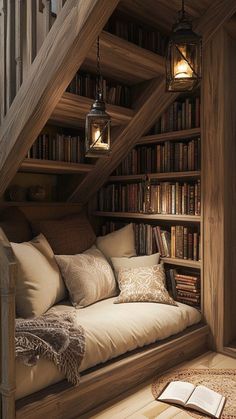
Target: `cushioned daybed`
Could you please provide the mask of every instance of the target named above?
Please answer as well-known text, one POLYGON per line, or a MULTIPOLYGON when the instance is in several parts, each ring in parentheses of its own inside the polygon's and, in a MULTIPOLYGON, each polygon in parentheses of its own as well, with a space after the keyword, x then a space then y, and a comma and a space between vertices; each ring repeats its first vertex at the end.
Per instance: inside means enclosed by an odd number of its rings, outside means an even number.
MULTIPOLYGON (((155 303, 141 303, 113 304, 114 297, 106 300, 98 302, 90 306, 77 311, 77 322, 85 328, 86 348, 85 355, 80 368, 83 371, 96 365, 105 362, 122 354, 166 338, 182 331, 188 327, 201 321, 201 316, 198 310, 186 305, 178 303, 178 307, 155 303)), ((59 381, 64 378, 53 364, 45 359, 41 359, 34 367, 27 367, 23 363, 17 362, 16 367, 16 398, 23 397, 59 381)), ((69 304, 61 304, 57 306, 62 311, 75 309, 69 304)))
POLYGON ((5 318, 2 328, 1 352, 2 380, 1 388, 3 412, 9 412, 7 417, 13 417, 16 405, 16 418, 32 418, 39 419, 46 415, 51 418, 73 418, 149 377, 153 371, 159 371, 204 351, 207 346, 208 328, 201 324, 201 313, 196 309, 184 304, 174 302, 165 289, 164 270, 157 254, 139 259, 136 255, 132 225, 113 235, 98 239, 96 243, 99 249, 94 245, 96 238, 88 221, 83 215, 67 217, 62 220, 49 220, 38 223, 37 228, 44 233, 33 240, 18 244, 23 236, 25 241, 30 239, 30 229, 27 221, 17 214, 18 218, 14 217, 16 236, 11 221, 7 220, 1 225, 12 241, 11 245, 1 231, 0 237, 1 279, 1 303, 5 318), (20 317, 33 317, 56 311, 60 313, 75 313, 75 325, 82 326, 85 340, 85 354, 79 369, 82 374, 81 383, 75 387, 66 383, 63 375, 52 362, 45 358, 40 358, 34 366, 27 366, 15 357, 14 335, 14 300, 16 300, 16 309, 20 317), (90 283, 91 271, 86 267, 96 259, 97 263, 93 268, 93 279, 90 283), (140 274, 140 282, 133 287, 129 284, 140 274), (154 282, 154 286, 159 281, 158 289, 148 289, 154 282), (117 279, 121 292, 118 297, 117 279), (18 274, 15 268, 16 259, 18 263, 18 274), (65 282, 63 284, 60 269, 65 282), (50 276, 50 282, 47 276, 47 271, 50 276), (143 288, 139 296, 139 288, 143 288), (113 261, 114 273, 111 267, 113 261))

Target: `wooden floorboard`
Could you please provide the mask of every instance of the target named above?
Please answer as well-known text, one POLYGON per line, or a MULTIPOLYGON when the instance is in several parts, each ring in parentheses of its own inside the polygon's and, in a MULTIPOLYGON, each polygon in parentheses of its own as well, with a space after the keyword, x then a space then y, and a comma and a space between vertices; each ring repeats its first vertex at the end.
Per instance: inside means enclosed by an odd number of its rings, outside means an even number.
MULTIPOLYGON (((160 403, 154 400, 151 391, 151 386, 152 380, 149 380, 140 385, 112 400, 85 415, 80 416, 80 419, 127 419, 154 419, 158 417, 158 419, 169 419, 173 418, 184 419, 191 418, 188 413, 176 407, 170 406, 164 403, 160 403)), ((236 370, 236 359, 221 354, 217 354, 213 352, 207 352, 207 353, 188 362, 178 365, 178 370, 180 367, 209 368, 213 369, 228 368, 232 368, 236 370)), ((176 368, 172 368, 173 372, 176 368)))

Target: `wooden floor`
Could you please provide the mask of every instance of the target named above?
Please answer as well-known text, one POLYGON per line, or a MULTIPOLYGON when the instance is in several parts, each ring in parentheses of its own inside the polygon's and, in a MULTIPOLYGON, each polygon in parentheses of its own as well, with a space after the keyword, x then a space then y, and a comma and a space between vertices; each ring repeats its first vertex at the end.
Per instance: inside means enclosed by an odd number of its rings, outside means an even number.
MULTIPOLYGON (((160 403, 154 400, 151 391, 151 380, 127 392, 125 396, 120 396, 93 411, 88 415, 84 415, 77 419, 123 419, 127 418, 132 419, 153 419, 157 418, 162 419, 172 419, 170 418, 184 419, 193 418, 191 416, 177 408, 164 403, 160 403)), ((228 357, 224 355, 209 352, 193 360, 178 366, 178 367, 211 368, 236 368, 236 359, 228 357)))

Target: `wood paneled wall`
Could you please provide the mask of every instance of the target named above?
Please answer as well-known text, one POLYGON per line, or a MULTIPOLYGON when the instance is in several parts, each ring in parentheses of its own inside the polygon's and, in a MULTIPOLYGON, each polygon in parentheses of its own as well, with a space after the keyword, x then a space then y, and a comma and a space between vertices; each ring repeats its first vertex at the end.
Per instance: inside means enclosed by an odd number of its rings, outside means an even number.
POLYGON ((229 36, 223 27, 214 36, 205 48, 203 57, 204 69, 202 89, 202 181, 204 193, 204 236, 203 241, 204 263, 204 310, 206 319, 211 328, 213 344, 217 350, 221 351, 225 345, 233 339, 236 335, 234 328, 233 321, 236 315, 236 281, 234 280, 236 265, 236 219, 234 215, 236 200, 236 110, 236 73, 235 42, 229 36))

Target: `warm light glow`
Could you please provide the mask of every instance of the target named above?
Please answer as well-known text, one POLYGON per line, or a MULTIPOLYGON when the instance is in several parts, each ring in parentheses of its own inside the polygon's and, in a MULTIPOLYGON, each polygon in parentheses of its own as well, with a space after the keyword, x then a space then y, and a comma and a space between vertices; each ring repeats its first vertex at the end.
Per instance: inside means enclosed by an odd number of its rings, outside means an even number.
POLYGON ((192 77, 193 73, 193 72, 187 61, 187 60, 183 59, 187 56, 186 50, 186 46, 185 45, 183 46, 179 46, 178 48, 180 52, 184 58, 181 58, 175 65, 174 72, 174 76, 176 79, 181 78, 188 78, 192 77))
POLYGON ((100 145, 102 141, 101 140, 101 132, 99 128, 97 128, 94 134, 94 141, 96 144, 97 146, 100 142, 100 145))
POLYGON ((191 68, 187 62, 183 59, 182 60, 178 62, 175 66, 174 73, 174 77, 178 79, 179 78, 188 78, 192 77, 193 72, 191 68))
POLYGON ((103 142, 102 139, 102 132, 99 127, 95 128, 94 126, 93 131, 93 142, 92 147, 95 149, 104 149, 108 150, 109 149, 109 145, 108 144, 103 142))

